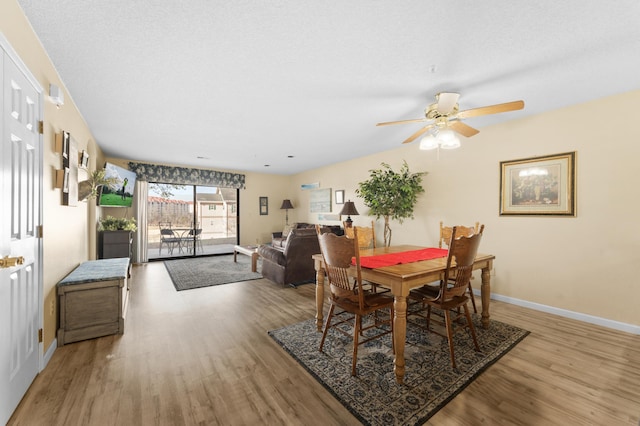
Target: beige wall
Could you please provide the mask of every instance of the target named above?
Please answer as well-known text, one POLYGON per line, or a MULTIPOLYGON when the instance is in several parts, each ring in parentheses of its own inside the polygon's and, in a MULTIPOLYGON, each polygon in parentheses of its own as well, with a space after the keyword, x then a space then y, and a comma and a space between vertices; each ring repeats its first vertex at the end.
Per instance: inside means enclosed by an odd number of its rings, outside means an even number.
MULTIPOLYGON (((640 325, 640 282, 633 267, 640 264, 640 234, 637 223, 640 216, 640 199, 637 188, 637 160, 640 156, 640 127, 634 124, 640 107, 640 90, 624 94, 482 129, 478 135, 463 140, 461 149, 441 152, 420 151, 416 143, 398 149, 299 174, 292 179, 290 191, 297 206, 307 206, 296 210, 298 220, 314 221, 317 216, 308 214, 308 193, 299 189, 301 183, 320 182, 322 188, 345 189, 345 198, 354 200, 361 215, 353 218, 355 224, 366 225, 372 219, 364 215, 367 210, 354 192, 358 182, 368 179, 368 170, 378 168, 383 160, 397 169, 405 158, 412 172, 428 171, 423 181, 426 193, 421 195, 415 211, 415 220, 405 221, 403 225, 392 223, 393 243, 437 244, 440 219, 449 224, 473 224, 476 220, 486 225, 481 251, 496 255, 492 280, 492 292, 506 297, 634 325, 640 325), (560 153, 577 150, 577 217, 499 217, 499 161, 560 153)), ((377 221, 377 234, 381 237, 383 221, 377 221)), ((480 279, 474 279, 474 286, 479 287, 480 279)))
MULTIPOLYGON (((44 347, 46 351, 55 337, 57 324, 56 283, 81 262, 95 255, 95 232, 90 232, 87 223, 95 214, 95 209, 82 202, 76 207, 62 206, 61 190, 53 188, 53 171, 62 167, 61 155, 55 151, 55 134, 63 130, 68 131, 77 142, 78 151, 87 150, 90 154, 90 169, 95 167, 96 156, 102 155, 86 123, 74 104, 70 95, 67 91, 17 3, 13 0, 0 0, 0 31, 8 41, 44 89, 43 173, 43 250, 44 342, 44 347), (64 91, 65 104, 59 109, 47 99, 50 82, 56 85, 64 91), (54 303, 53 315, 50 309, 54 303)), ((86 172, 80 169, 78 178, 83 181, 86 177, 86 172)))

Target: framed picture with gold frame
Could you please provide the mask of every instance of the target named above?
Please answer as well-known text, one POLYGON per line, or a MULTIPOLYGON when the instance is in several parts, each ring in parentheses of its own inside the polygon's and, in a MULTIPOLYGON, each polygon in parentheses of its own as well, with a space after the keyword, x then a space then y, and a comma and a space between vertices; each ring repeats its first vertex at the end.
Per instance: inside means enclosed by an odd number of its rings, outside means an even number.
POLYGON ((552 155, 500 162, 500 215, 555 216, 576 216, 576 170, 575 163, 576 151, 552 155))

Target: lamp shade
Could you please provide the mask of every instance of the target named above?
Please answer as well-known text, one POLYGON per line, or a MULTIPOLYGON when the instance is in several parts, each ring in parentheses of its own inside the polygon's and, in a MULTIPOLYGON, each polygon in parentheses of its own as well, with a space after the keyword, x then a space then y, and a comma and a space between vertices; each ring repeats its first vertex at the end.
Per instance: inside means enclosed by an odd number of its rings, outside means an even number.
POLYGON ((355 203, 351 201, 346 201, 340 213, 340 215, 348 215, 346 216, 355 215, 359 215, 359 214, 355 206, 355 203))
POLYGON ((345 202, 342 209, 340 213, 340 215, 347 215, 347 218, 345 222, 345 227, 352 227, 352 222, 353 222, 350 216, 353 215, 360 215, 355 207, 355 203, 349 200, 350 201, 345 202))
POLYGON ((294 208, 290 200, 289 199, 284 199, 280 208, 281 209, 292 209, 294 208))

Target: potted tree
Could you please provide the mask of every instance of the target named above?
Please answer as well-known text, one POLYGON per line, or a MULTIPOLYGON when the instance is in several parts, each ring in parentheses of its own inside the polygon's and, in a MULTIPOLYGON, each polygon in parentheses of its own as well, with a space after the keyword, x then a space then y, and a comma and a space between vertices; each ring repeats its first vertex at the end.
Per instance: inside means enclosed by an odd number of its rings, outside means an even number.
POLYGON ((422 186, 422 177, 426 172, 411 173, 405 160, 399 172, 394 171, 389 164, 381 163, 382 168, 370 171, 370 179, 359 183, 359 187, 355 191, 357 196, 363 198, 365 204, 370 210, 370 215, 374 215, 378 219, 384 216, 384 246, 389 246, 391 242, 392 231, 389 224, 390 219, 398 220, 402 224, 404 219, 409 218, 413 219, 413 211, 419 194, 425 192, 422 186))

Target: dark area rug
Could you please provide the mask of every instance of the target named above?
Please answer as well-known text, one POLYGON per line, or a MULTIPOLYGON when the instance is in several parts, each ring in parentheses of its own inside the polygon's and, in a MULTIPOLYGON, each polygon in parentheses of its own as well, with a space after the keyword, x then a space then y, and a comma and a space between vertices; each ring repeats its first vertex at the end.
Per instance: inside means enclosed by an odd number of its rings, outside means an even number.
POLYGON ((251 272, 251 259, 249 256, 237 255, 237 263, 233 263, 233 255, 223 255, 221 256, 202 257, 196 258, 171 260, 163 261, 176 289, 178 291, 243 281, 253 280, 262 278, 262 274, 255 272, 251 272))
POLYGON ((475 352, 471 338, 466 332, 462 331, 455 336, 456 370, 451 367, 447 340, 433 333, 429 333, 412 324, 408 324, 405 352, 405 376, 403 385, 396 384, 393 368, 393 355, 391 347, 391 334, 359 346, 358 350, 357 377, 351 377, 352 338, 330 329, 322 353, 318 351, 321 333, 317 331, 314 318, 309 320, 269 332, 270 336, 288 352, 353 414, 365 425, 421 425, 459 393, 484 371, 528 335, 528 331, 493 320, 487 330, 482 328, 479 315, 473 315, 481 353, 475 352))

